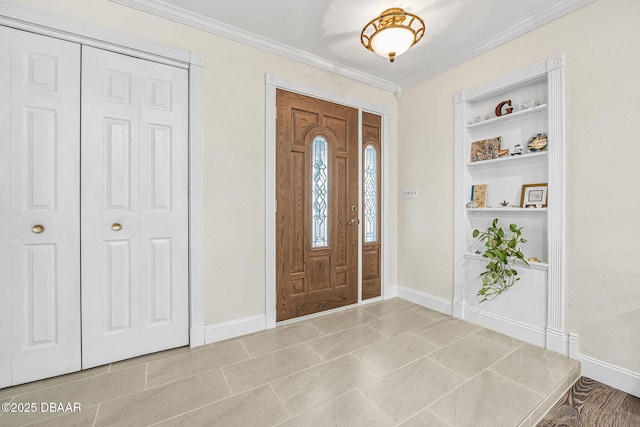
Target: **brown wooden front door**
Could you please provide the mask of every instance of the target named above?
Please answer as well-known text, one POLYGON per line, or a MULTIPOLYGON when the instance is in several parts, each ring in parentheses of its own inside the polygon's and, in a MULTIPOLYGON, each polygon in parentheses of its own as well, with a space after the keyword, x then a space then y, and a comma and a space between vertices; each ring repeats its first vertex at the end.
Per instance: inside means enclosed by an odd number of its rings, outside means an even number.
POLYGON ((381 296, 381 193, 381 160, 382 156, 381 133, 382 129, 381 122, 381 116, 369 113, 362 112, 362 140, 363 160, 362 183, 363 181, 362 197, 364 208, 362 234, 363 240, 362 247, 362 300, 381 296))
POLYGON ((276 312, 278 321, 289 319, 355 303, 358 299, 358 211, 358 111, 352 108, 277 89, 276 184, 277 209, 276 218, 276 312))

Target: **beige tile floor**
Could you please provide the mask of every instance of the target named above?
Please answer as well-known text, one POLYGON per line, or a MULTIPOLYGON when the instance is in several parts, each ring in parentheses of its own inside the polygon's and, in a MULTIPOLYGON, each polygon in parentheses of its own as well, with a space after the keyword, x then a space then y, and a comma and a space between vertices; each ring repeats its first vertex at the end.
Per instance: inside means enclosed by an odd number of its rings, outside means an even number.
POLYGON ((195 349, 181 348, 141 357, 73 374, 0 390, 0 403, 36 403, 38 410, 31 413, 0 413, 0 426, 36 425, 41 426, 359 426, 508 426, 532 427, 581 374, 578 362, 458 319, 452 318, 401 299, 396 298, 310 319, 195 349), (65 414, 40 411, 42 402, 80 403, 82 412, 65 414))

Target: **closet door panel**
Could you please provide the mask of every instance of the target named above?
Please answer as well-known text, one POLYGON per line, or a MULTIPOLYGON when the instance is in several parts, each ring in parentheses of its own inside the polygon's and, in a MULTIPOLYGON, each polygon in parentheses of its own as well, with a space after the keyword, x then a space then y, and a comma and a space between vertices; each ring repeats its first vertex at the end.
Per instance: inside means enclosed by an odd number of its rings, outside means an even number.
MULTIPOLYGON (((0 122, 0 295, 4 296, 0 300, 0 388, 11 385, 11 290, 10 273, 11 264, 10 251, 10 122, 8 118, 10 118, 10 61, 0 61, 0 117, 4 118, 0 122)), ((10 29, 0 26, 0 58, 10 58, 10 29)))
POLYGON ((10 97, 11 149, 10 157, 11 207, 11 249, 12 383, 17 384, 80 369, 80 280, 79 149, 80 45, 20 31, 11 31, 11 93, 10 97))
POLYGON ((142 328, 141 343, 145 353, 188 344, 188 251, 188 175, 186 166, 188 162, 188 79, 186 70, 141 60, 140 76, 141 80, 140 152, 141 171, 140 176, 140 224, 141 298, 143 302, 141 308, 142 328))
POLYGON ((82 252, 82 301, 83 323, 82 341, 84 369, 136 355, 139 344, 139 286, 137 282, 139 271, 138 164, 139 63, 136 59, 83 46, 82 91, 82 252))
POLYGON ((82 209, 83 283, 83 368, 188 344, 188 134, 187 71, 176 68, 83 46, 83 163, 82 209))

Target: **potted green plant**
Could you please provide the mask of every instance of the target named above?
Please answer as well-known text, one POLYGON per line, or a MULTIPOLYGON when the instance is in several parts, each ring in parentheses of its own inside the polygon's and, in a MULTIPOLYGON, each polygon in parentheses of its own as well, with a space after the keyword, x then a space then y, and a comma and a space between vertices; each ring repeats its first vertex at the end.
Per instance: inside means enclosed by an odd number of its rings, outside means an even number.
POLYGON ((530 266, 520 249, 520 245, 527 242, 522 236, 522 227, 519 227, 515 224, 510 224, 509 229, 512 235, 508 236, 502 228, 498 226, 498 218, 494 218, 491 226, 484 231, 474 229, 472 237, 484 244, 485 250, 483 256, 489 259, 486 269, 481 275, 482 281, 482 286, 478 293, 482 298, 481 302, 493 299, 498 295, 507 290, 519 280, 518 273, 514 266, 517 260, 522 261, 525 265, 530 266))

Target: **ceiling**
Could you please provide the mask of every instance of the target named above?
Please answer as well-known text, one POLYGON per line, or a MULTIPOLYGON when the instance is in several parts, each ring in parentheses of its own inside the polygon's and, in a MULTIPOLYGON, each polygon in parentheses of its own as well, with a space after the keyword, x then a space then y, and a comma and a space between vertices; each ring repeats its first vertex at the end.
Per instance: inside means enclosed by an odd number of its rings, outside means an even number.
POLYGON ((588 4, 593 0, 236 0, 226 2, 219 0, 112 0, 263 49, 395 92, 404 89, 588 4), (401 7, 420 16, 425 22, 426 29, 424 38, 393 63, 364 48, 360 43, 360 32, 367 23, 389 7, 401 7))

